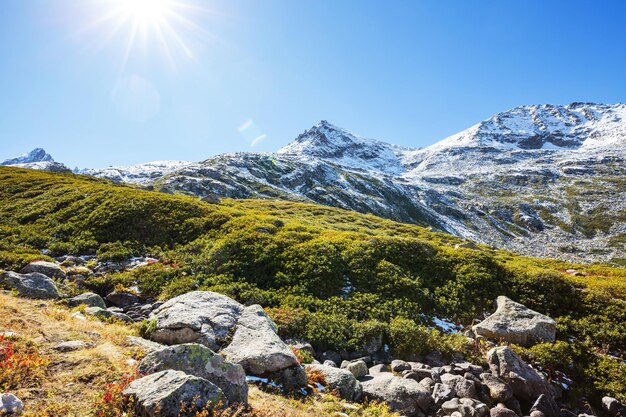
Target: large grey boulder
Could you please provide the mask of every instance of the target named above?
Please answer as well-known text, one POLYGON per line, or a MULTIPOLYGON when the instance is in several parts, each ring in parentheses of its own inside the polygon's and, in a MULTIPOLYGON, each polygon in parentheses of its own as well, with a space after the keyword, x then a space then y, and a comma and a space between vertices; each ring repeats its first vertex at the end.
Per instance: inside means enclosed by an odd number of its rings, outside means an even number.
POLYGON ((499 296, 496 301, 497 305, 497 311, 483 321, 473 326, 472 329, 476 335, 495 340, 501 340, 523 346, 529 346, 537 343, 548 342, 554 342, 556 335, 556 322, 552 318, 532 310, 504 296, 499 296))
POLYGON ((254 305, 245 308, 239 319, 236 330, 229 345, 221 352, 228 360, 240 364, 250 373, 254 375, 265 375, 290 367, 299 366, 299 362, 289 347, 278 336, 276 326, 259 305, 254 305))
POLYGON ((21 296, 36 299, 55 299, 59 298, 59 292, 54 282, 47 276, 37 272, 23 274, 7 271, 2 274, 1 281, 4 285, 10 289, 16 290, 21 296))
POLYGON ((186 374, 180 371, 166 370, 135 380, 121 393, 133 399, 136 412, 143 417, 195 416, 193 409, 200 410, 206 407, 208 409, 227 405, 227 401, 223 393, 216 385, 205 379, 186 374), (187 412, 181 413, 184 408, 187 412))
POLYGON ((58 265, 54 263, 45 261, 35 261, 30 263, 21 269, 19 273, 26 274, 36 272, 45 275, 50 278, 56 278, 62 280, 66 278, 66 272, 58 265))
POLYGON ((156 329, 151 337, 154 341, 169 345, 185 343, 199 343, 217 351, 226 342, 231 331, 236 325, 244 307, 240 304, 226 296, 217 293, 204 291, 193 291, 171 299, 152 312, 151 316, 156 322, 156 329))
POLYGON ((390 373, 385 373, 374 376, 366 376, 360 380, 363 390, 363 394, 366 399, 387 403, 391 410, 410 417, 423 414, 427 414, 433 404, 433 400, 429 391, 414 380, 397 377, 390 373))
POLYGON ((492 348, 488 353, 488 362, 493 375, 500 378, 510 386, 515 396, 526 401, 533 401, 543 394, 550 395, 550 389, 549 384, 544 377, 526 363, 514 352, 507 346, 492 348))
POLYGON ((351 372, 345 369, 341 369, 334 367, 322 365, 306 365, 305 367, 307 371, 319 372, 323 377, 326 384, 330 391, 335 391, 339 393, 340 397, 349 401, 358 401, 362 394, 362 387, 360 383, 351 372))
POLYGON ((105 309, 106 305, 104 301, 100 295, 90 292, 86 292, 75 297, 68 299, 67 303, 69 307, 76 307, 80 305, 85 305, 89 307, 99 307, 105 309))
POLYGON ((162 347, 147 354, 138 365, 138 371, 142 374, 150 374, 169 369, 184 372, 210 381, 222 390, 230 404, 236 403, 247 404, 248 390, 245 373, 242 366, 225 361, 222 357, 203 345, 194 343, 162 347))

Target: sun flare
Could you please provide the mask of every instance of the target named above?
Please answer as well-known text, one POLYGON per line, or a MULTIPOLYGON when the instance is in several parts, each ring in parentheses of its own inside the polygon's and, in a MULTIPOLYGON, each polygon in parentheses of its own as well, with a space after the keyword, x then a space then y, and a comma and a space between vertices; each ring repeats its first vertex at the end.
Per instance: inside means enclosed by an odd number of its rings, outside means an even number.
POLYGON ((173 13, 175 4, 172 0, 117 0, 121 13, 126 17, 133 20, 137 25, 157 25, 161 23, 173 13))
POLYGON ((86 4, 92 7, 90 17, 78 33, 90 32, 99 34, 99 39, 96 44, 99 49, 109 45, 118 45, 121 53, 120 65, 123 70, 132 59, 143 59, 155 53, 165 58, 171 68, 175 68, 182 62, 181 58, 194 59, 195 55, 190 45, 197 46, 210 36, 197 21, 198 15, 208 13, 207 9, 195 0, 89 0, 86 4))

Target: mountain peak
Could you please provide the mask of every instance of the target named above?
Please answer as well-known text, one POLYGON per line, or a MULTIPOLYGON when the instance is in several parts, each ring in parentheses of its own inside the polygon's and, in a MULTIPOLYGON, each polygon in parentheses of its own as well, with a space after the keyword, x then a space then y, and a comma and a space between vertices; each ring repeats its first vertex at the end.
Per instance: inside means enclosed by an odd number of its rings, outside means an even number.
POLYGON ((531 150, 547 149, 558 150, 602 147, 607 146, 624 146, 626 142, 626 104, 604 104, 575 102, 567 105, 558 105, 548 104, 519 106, 495 115, 466 130, 452 136, 428 148, 432 150, 451 147, 486 147, 531 150))
POLYGON ((29 152, 24 154, 17 157, 8 159, 0 163, 0 165, 7 165, 24 164, 42 162, 54 162, 52 156, 46 152, 43 148, 35 148, 29 152))
POLYGON ((356 135, 332 124, 325 120, 321 120, 318 124, 302 133, 292 142, 279 150, 278 154, 292 155, 302 158, 319 158, 334 163, 361 170, 372 170, 398 173, 402 170, 400 161, 394 146, 390 144, 356 135))

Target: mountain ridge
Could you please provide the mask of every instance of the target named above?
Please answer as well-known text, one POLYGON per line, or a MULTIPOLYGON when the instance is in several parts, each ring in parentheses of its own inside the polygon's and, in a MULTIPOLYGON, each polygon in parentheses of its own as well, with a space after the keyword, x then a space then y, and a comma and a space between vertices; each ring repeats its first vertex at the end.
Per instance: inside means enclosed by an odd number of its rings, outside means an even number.
POLYGON ((374 214, 395 220, 431 226, 458 236, 525 254, 573 260, 618 261, 626 258, 622 241, 626 241, 626 204, 623 197, 626 154, 626 104, 573 103, 565 106, 549 105, 520 106, 495 115, 465 130, 424 148, 407 148, 359 136, 323 120, 274 153, 239 152, 217 155, 200 162, 169 161, 82 171, 84 174, 153 187, 168 192, 181 192, 202 197, 213 194, 236 198, 273 198, 313 202, 374 214))

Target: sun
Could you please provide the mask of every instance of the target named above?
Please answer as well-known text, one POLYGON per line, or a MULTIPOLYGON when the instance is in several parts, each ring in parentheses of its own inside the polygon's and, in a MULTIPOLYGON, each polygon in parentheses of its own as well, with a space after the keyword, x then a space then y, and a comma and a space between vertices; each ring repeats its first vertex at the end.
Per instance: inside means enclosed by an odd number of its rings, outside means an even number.
POLYGON ((201 24, 196 23, 197 17, 210 12, 197 0, 85 0, 90 12, 90 16, 78 33, 92 32, 97 33, 100 39, 94 44, 100 49, 108 45, 116 46, 120 52, 120 68, 123 70, 131 60, 144 59, 157 53, 166 59, 172 69, 185 60, 180 58, 196 59, 190 44, 197 46, 210 36, 201 24))
POLYGON ((171 0, 119 0, 120 13, 132 20, 139 26, 152 25, 158 25, 164 22, 174 11, 175 3, 171 0))

